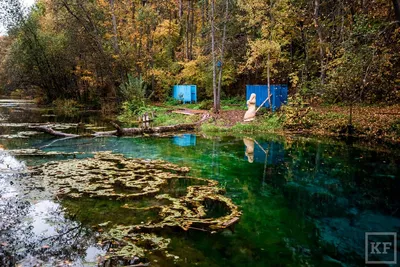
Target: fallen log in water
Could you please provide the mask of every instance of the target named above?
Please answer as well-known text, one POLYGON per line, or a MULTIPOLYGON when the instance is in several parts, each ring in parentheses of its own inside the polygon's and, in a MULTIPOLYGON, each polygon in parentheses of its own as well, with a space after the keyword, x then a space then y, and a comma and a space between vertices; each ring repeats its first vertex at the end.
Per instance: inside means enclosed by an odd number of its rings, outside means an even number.
POLYGON ((181 124, 173 125, 169 126, 147 127, 149 128, 123 128, 118 125, 118 124, 111 122, 111 123, 117 130, 117 135, 120 136, 134 136, 136 135, 147 134, 164 133, 169 132, 188 131, 193 130, 202 123, 209 119, 210 115, 207 113, 208 114, 204 114, 201 120, 195 123, 181 124))
POLYGON ((117 135, 117 130, 112 131, 98 132, 96 132, 93 134, 91 135, 94 137, 102 137, 113 136, 117 135))
POLYGON ((70 138, 76 137, 80 137, 80 135, 66 133, 58 131, 56 131, 51 128, 47 126, 31 126, 28 128, 41 132, 47 133, 54 136, 63 137, 72 137, 70 138))
POLYGON ((198 125, 197 123, 189 124, 181 124, 169 126, 150 127, 148 128, 123 128, 116 124, 117 123, 112 123, 112 124, 117 130, 117 135, 120 136, 132 136, 146 134, 164 133, 169 132, 185 131, 194 130, 198 125))
POLYGON ((118 124, 111 122, 111 123, 116 129, 115 131, 97 132, 90 134, 83 135, 71 134, 53 130, 50 126, 30 126, 29 128, 42 132, 50 134, 54 136, 71 138, 84 137, 94 137, 119 136, 132 136, 146 134, 152 134, 183 131, 188 131, 193 130, 202 123, 209 119, 210 115, 208 113, 203 115, 202 119, 196 123, 180 124, 168 126, 163 126, 143 128, 121 128, 118 124))

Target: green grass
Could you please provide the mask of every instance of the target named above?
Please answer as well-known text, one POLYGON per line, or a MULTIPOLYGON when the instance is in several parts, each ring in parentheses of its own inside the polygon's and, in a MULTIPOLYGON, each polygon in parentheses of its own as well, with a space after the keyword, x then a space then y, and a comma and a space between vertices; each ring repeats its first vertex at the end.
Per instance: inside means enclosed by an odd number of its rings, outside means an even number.
POLYGON ((178 108, 152 106, 152 107, 141 108, 141 109, 138 115, 133 115, 128 112, 123 112, 119 117, 118 115, 118 120, 131 126, 137 126, 138 117, 146 113, 154 113, 155 117, 153 123, 152 121, 152 126, 163 126, 179 124, 186 123, 193 123, 199 120, 199 116, 191 116, 180 114, 172 113, 171 111, 178 108))
POLYGON ((155 126, 163 126, 180 124, 185 123, 194 123, 199 120, 198 116, 190 116, 181 114, 169 113, 157 113, 154 122, 153 122, 155 126))
POLYGON ((250 133, 273 132, 282 130, 283 124, 282 117, 278 114, 271 115, 267 115, 258 117, 255 121, 246 123, 242 122, 238 123, 231 127, 227 127, 221 126, 211 123, 207 123, 202 125, 201 130, 205 132, 216 133, 250 133))
POLYGON ((227 111, 228 110, 247 110, 246 106, 244 105, 230 105, 229 104, 221 106, 221 110, 227 111))

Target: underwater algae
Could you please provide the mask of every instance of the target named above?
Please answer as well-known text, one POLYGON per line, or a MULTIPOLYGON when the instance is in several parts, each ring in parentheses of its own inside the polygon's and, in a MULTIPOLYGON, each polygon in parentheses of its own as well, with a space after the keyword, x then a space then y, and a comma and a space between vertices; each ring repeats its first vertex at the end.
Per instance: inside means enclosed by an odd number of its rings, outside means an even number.
POLYGON ((120 258, 145 257, 147 251, 162 251, 166 257, 178 258, 167 251, 170 239, 157 235, 163 229, 186 231, 190 229, 209 232, 213 233, 231 226, 239 220, 241 213, 236 205, 228 198, 223 195, 225 192, 216 181, 188 176, 190 169, 160 160, 129 159, 121 155, 108 152, 96 153, 92 158, 48 162, 39 166, 31 167, 31 178, 33 183, 40 181, 41 186, 53 194, 56 198, 68 201, 78 201, 74 205, 79 206, 80 201, 95 199, 102 201, 112 201, 119 205, 118 209, 126 210, 126 216, 153 214, 145 219, 133 220, 112 221, 109 216, 97 216, 95 222, 91 221, 91 225, 100 232, 99 241, 104 244, 110 244, 106 258, 120 258))

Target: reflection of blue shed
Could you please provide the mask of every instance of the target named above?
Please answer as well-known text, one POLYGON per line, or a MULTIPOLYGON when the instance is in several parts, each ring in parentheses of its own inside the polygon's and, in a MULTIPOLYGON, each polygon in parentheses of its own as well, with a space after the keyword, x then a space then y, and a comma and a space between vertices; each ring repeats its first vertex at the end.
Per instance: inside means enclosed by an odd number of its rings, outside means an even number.
POLYGON ((173 88, 173 98, 179 100, 180 100, 184 103, 198 102, 197 101, 197 86, 195 85, 175 85, 173 88))
MULTIPOLYGON (((282 85, 272 85, 270 86, 271 94, 271 98, 272 110, 274 111, 282 106, 282 104, 287 104, 288 94, 288 85, 284 84, 280 84, 282 85)), ((249 99, 251 94, 254 93, 256 94, 256 106, 260 106, 265 100, 268 96, 268 86, 266 85, 247 85, 246 88, 246 98, 249 99)), ((269 108, 269 101, 268 101, 263 106, 269 108)))
POLYGON ((272 142, 264 143, 260 143, 260 145, 267 153, 268 158, 266 160, 266 153, 256 144, 254 144, 254 162, 263 163, 267 160, 267 164, 274 165, 284 162, 284 148, 283 143, 274 142, 270 141, 272 142))
POLYGON ((173 142, 175 145, 182 146, 195 146, 196 144, 196 135, 192 134, 185 134, 181 135, 175 136, 173 138, 173 142))

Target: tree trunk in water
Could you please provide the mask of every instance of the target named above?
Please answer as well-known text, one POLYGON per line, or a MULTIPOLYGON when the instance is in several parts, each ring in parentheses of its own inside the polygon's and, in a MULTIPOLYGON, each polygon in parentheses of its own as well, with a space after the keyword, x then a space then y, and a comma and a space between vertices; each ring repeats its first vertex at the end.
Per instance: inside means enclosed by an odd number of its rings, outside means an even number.
POLYGON ((48 126, 43 126, 37 125, 35 126, 30 126, 29 128, 37 131, 49 134, 53 136, 60 137, 69 138, 88 137, 100 137, 113 136, 117 135, 118 131, 97 132, 96 132, 92 134, 83 135, 71 134, 53 130, 52 128, 48 126))
POLYGON ((211 38, 212 56, 213 76, 213 85, 214 105, 214 112, 218 114, 220 109, 218 96, 217 94, 216 75, 216 64, 215 45, 215 24, 214 26, 215 20, 214 14, 215 12, 215 0, 211 0, 211 14, 210 18, 211 22, 211 38))
POLYGON ((400 25, 400 0, 392 0, 393 2, 393 3, 395 14, 396 20, 399 27, 400 25))
POLYGON ((31 126, 30 128, 40 132, 48 133, 48 134, 59 137, 71 137, 71 138, 75 137, 79 137, 79 135, 74 134, 70 134, 57 131, 56 131, 49 127, 45 126, 31 126))
POLYGON ((314 21, 319 40, 320 60, 320 68, 321 74, 320 76, 321 80, 321 84, 325 83, 326 70, 325 63, 325 55, 324 42, 323 37, 322 28, 319 21, 319 16, 320 0, 315 0, 314 13, 314 21))
POLYGON ((115 123, 114 125, 117 129, 117 135, 120 136, 132 136, 146 134, 152 134, 163 133, 193 130, 198 126, 197 122, 192 124, 182 124, 167 126, 163 126, 148 128, 122 128, 118 126, 115 123))

